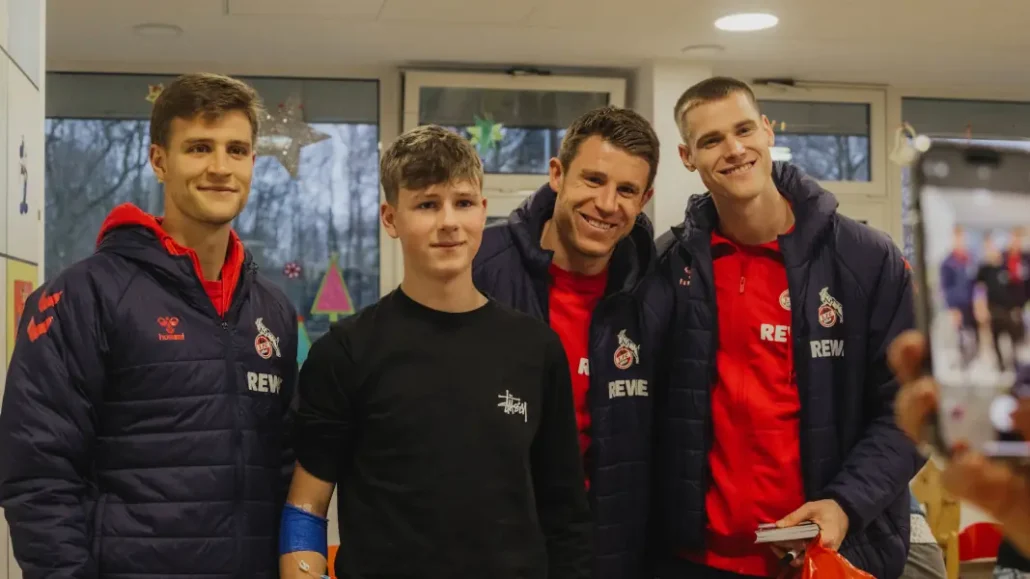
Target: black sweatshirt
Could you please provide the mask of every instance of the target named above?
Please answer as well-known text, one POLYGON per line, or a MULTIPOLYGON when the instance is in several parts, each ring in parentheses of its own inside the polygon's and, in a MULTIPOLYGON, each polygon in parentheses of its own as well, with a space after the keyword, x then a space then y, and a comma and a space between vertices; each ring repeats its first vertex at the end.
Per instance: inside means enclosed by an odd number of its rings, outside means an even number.
POLYGON ((335 565, 337 577, 415 578, 568 579, 589 577, 591 567, 592 527, 580 458, 568 365, 559 338, 544 324, 493 302, 468 313, 444 313, 418 304, 398 289, 356 315, 337 323, 313 345, 300 374, 296 453, 302 467, 318 478, 338 485, 339 550, 335 565))

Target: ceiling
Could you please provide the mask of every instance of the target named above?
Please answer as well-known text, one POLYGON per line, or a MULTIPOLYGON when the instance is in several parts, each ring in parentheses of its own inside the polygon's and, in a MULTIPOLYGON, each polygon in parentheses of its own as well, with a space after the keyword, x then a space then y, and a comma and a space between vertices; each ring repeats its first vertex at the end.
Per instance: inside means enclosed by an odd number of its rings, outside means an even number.
POLYGON ((175 68, 230 70, 257 67, 285 75, 290 71, 341 70, 364 67, 452 62, 477 67, 521 65, 631 69, 651 59, 686 59, 680 50, 687 45, 716 43, 726 47, 722 53, 704 58, 713 62, 717 71, 746 77, 789 77, 809 81, 836 81, 895 85, 988 86, 1015 91, 1030 91, 1027 57, 1030 52, 1030 2, 1013 0, 667 0, 205 0, 47 0, 47 59, 50 70, 175 68), (716 30, 711 23, 718 17, 735 11, 769 11, 780 17, 779 27, 755 33, 729 33, 716 30), (176 24, 186 31, 179 38, 139 37, 131 29, 142 22, 176 24))

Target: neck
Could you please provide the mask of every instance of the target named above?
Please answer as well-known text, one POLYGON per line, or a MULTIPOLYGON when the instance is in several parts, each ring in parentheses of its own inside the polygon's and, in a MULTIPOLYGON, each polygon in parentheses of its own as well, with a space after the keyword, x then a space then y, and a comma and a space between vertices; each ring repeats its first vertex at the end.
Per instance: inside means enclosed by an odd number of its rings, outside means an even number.
POLYGON ((227 224, 218 226, 193 223, 187 223, 171 214, 166 214, 162 222, 162 227, 177 244, 193 250, 197 254, 204 280, 209 281, 214 281, 219 279, 221 271, 226 259, 230 237, 231 225, 227 224))
POLYGON ((405 267, 404 277, 400 285, 402 291, 413 300, 431 309, 451 313, 459 313, 471 311, 480 308, 487 302, 487 298, 477 290, 473 282, 471 269, 460 275, 444 279, 422 275, 405 267))
POLYGON ((599 257, 585 256, 574 250, 570 250, 562 240, 552 219, 547 221, 544 226, 540 241, 541 247, 545 250, 553 252, 552 263, 563 270, 576 274, 588 276, 600 274, 607 266, 610 259, 610 255, 599 257))
POLYGON ((767 191, 752 199, 745 201, 737 201, 713 196, 719 219, 719 228, 723 235, 738 243, 746 245, 756 245, 773 241, 780 235, 785 234, 794 224, 794 215, 789 202, 772 186, 767 191))

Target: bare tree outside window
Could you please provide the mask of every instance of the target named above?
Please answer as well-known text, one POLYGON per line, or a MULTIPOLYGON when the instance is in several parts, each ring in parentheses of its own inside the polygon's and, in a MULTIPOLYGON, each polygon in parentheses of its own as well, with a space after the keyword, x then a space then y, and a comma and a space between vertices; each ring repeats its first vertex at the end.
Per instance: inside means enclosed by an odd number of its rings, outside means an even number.
MULTIPOLYGON (((302 149, 298 179, 294 181, 274 157, 257 158, 249 203, 233 225, 264 275, 283 287, 298 309, 312 341, 328 328, 328 316, 309 314, 331 255, 335 252, 355 309, 375 302, 379 296, 379 240, 378 125, 345 123, 314 123, 311 127, 332 137, 302 149), (293 280, 283 272, 287 264, 300 265, 300 276, 293 280)), ((149 213, 162 214, 163 193, 148 164, 149 124, 147 120, 50 118, 46 121, 46 278, 94 252, 97 234, 106 216, 115 205, 130 201, 149 213)))

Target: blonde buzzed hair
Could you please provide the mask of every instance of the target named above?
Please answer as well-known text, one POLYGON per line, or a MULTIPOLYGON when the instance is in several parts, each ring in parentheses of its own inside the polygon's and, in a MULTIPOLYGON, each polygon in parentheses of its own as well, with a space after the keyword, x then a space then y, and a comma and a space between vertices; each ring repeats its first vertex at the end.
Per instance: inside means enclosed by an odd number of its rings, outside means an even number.
POLYGON ((420 190, 439 184, 465 181, 474 183, 481 189, 483 182, 483 167, 481 159, 472 144, 460 135, 435 125, 423 125, 403 133, 384 153, 380 161, 380 179, 387 202, 396 206, 400 189, 420 190))

